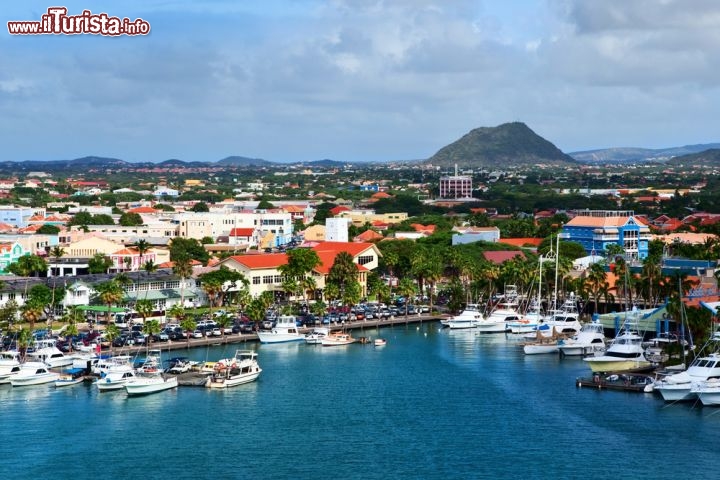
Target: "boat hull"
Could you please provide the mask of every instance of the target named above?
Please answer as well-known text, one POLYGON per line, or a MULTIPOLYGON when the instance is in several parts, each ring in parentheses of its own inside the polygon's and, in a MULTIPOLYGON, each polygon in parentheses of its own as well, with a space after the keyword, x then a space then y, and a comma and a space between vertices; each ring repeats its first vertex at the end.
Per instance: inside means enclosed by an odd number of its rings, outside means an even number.
POLYGON ((629 360, 601 360, 602 357, 592 357, 584 359, 590 368, 592 372, 618 372, 643 369, 651 367, 651 363, 647 361, 629 360))
POLYGON ((480 322, 477 326, 477 331, 480 333, 504 333, 508 330, 505 321, 497 322, 490 322, 484 321, 486 322, 480 322))
POLYGON ((665 385, 660 382, 655 383, 654 390, 659 392, 665 402, 691 401, 697 399, 697 395, 691 391, 691 384, 681 384, 665 385))
POLYGON ((158 378, 140 379, 126 383, 124 386, 128 396, 135 396, 146 395, 163 391, 175 388, 178 386, 178 382, 177 377, 169 377, 165 378, 161 377, 156 377, 158 378))
POLYGON ((276 343, 286 343, 300 341, 306 340, 304 336, 299 334, 280 334, 266 333, 258 332, 258 337, 261 343, 271 344, 276 343))
POLYGON ((258 378, 262 370, 258 368, 258 371, 246 374, 225 378, 209 378, 206 387, 216 389, 229 388, 240 385, 253 382, 258 378))
POLYGON ((555 353, 558 351, 558 346, 553 344, 529 344, 523 346, 523 350, 526 355, 542 354, 546 354, 555 353))
POLYGON ((42 374, 44 375, 28 377, 21 377, 17 375, 10 378, 10 382, 13 387, 18 387, 40 385, 54 382, 59 379, 59 374, 55 373, 42 374))

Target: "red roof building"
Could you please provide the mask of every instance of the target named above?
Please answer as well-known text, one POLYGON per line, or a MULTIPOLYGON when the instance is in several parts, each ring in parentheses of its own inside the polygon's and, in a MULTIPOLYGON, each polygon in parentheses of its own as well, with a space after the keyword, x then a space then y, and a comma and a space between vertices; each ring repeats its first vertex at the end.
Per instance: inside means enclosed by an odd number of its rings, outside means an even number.
POLYGON ((487 251, 483 252, 483 256, 486 260, 498 265, 499 265, 518 256, 525 258, 524 252, 520 251, 487 251))

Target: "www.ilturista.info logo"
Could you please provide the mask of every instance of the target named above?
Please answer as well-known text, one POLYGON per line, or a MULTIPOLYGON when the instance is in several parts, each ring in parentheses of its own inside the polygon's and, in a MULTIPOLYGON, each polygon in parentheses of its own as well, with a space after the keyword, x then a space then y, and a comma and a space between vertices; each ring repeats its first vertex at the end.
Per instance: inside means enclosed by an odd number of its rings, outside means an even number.
POLYGON ((67 7, 51 7, 47 9, 47 13, 42 15, 40 21, 7 21, 8 32, 13 35, 28 35, 61 34, 69 35, 80 34, 89 34, 115 36, 126 35, 147 35, 150 31, 150 23, 140 18, 133 20, 110 16, 105 13, 94 14, 89 10, 85 10, 79 15, 67 15, 67 7))

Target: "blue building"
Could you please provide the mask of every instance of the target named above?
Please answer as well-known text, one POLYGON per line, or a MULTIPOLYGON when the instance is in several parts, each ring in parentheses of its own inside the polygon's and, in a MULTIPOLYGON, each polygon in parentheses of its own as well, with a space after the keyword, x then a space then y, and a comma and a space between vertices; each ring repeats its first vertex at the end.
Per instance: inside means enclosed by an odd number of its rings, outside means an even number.
POLYGON ((0 222, 9 224, 21 228, 27 227, 29 225, 28 220, 34 215, 39 214, 45 217, 45 209, 36 209, 25 207, 2 206, 0 209, 0 222))
POLYGON ((586 210, 563 226, 563 235, 566 240, 580 243, 589 255, 602 254, 609 245, 615 244, 623 248, 628 259, 644 259, 648 254, 648 246, 650 238, 650 231, 648 226, 634 215, 633 211, 586 210))

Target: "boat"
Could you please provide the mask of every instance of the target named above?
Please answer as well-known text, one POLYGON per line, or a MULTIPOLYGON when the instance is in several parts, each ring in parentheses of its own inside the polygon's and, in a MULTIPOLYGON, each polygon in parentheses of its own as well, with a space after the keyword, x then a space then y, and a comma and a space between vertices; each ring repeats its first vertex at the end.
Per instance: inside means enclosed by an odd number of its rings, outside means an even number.
POLYGON ((174 357, 167 361, 168 365, 166 371, 167 373, 177 375, 189 372, 192 368, 200 362, 195 361, 191 361, 188 357, 174 357))
POLYGON ((577 300, 573 291, 558 309, 545 318, 544 322, 551 327, 553 327, 560 333, 574 335, 580 331, 582 326, 579 320, 579 313, 577 307, 577 300))
POLYGON ((128 396, 134 396, 145 395, 162 391, 178 387, 178 380, 177 376, 164 374, 162 367, 161 350, 149 350, 147 355, 141 366, 136 370, 135 377, 127 380, 124 387, 128 396))
POLYGON ((55 387, 62 387, 76 385, 84 382, 86 370, 81 368, 73 368, 65 371, 61 373, 58 379, 54 383, 55 387))
POLYGON ((517 290, 514 285, 506 285, 504 296, 487 318, 477 321, 477 328, 479 333, 504 333, 509 331, 508 324, 520 321, 524 316, 517 310, 518 306, 518 299, 517 290))
POLYGON ((32 361, 34 362, 25 362, 18 373, 10 377, 10 382, 13 387, 27 386, 45 384, 54 382, 61 376, 57 373, 50 371, 48 366, 42 362, 32 361))
POLYGON ((329 333, 329 329, 324 327, 315 327, 313 330, 305 335, 305 340, 306 344, 322 344, 322 339, 326 337, 329 333))
POLYGON ((115 356, 101 357, 92 367, 91 372, 95 375, 102 376, 112 370, 121 365, 132 365, 132 357, 128 355, 113 355, 115 356))
POLYGON ((380 338, 378 338, 374 340, 374 346, 377 347, 384 347, 387 343, 386 339, 380 338))
POLYGON ((558 352, 560 343, 562 342, 562 337, 555 329, 550 337, 546 337, 540 330, 536 330, 536 339, 531 342, 527 342, 523 344, 523 350, 526 355, 555 353, 558 352))
POLYGON ((275 326, 270 331, 258 331, 257 334, 261 343, 281 343, 297 341, 302 341, 305 337, 298 330, 296 319, 294 316, 282 315, 277 318, 275 326))
POLYGON ((259 376, 262 371, 257 361, 257 352, 250 350, 237 350, 233 359, 217 362, 213 373, 207 380, 205 386, 209 388, 227 388, 255 381, 259 376))
POLYGON ((578 333, 569 339, 562 340, 558 346, 561 356, 579 356, 593 354, 605 351, 606 347, 603 325, 598 322, 591 322, 583 325, 578 333))
POLYGON ((662 377, 655 381, 654 389, 660 393, 664 400, 669 402, 682 401, 689 401, 697 399, 699 394, 708 392, 703 392, 702 383, 704 382, 706 387, 714 387, 713 379, 720 379, 720 354, 714 353, 708 355, 696 358, 686 370, 662 377), (693 384, 696 384, 696 391, 693 391, 693 384))
POLYGON ((34 351, 27 354, 30 360, 34 362, 42 362, 51 368, 59 368, 71 366, 73 364, 74 358, 66 355, 56 347, 56 339, 40 339, 35 342, 34 351))
POLYGON ((16 351, 0 351, 0 384, 6 383, 10 383, 10 377, 18 373, 21 369, 20 354, 16 351))
POLYGON ((639 370, 651 368, 652 364, 645 356, 642 345, 643 337, 633 328, 637 323, 637 313, 634 309, 633 312, 626 312, 626 316, 623 327, 619 333, 606 350, 604 354, 585 357, 583 360, 587 363, 593 372, 619 372, 631 370, 639 370))
POLYGON ((130 363, 122 364, 120 363, 115 366, 110 368, 94 383, 100 393, 101 392, 119 390, 123 389, 126 383, 135 378, 135 371, 130 363))
POLYGON ((326 337, 322 339, 321 346, 339 346, 348 345, 357 342, 357 339, 353 338, 350 334, 342 332, 330 332, 326 337))
POLYGON ((483 320, 483 316, 481 312, 478 304, 467 304, 464 310, 457 315, 448 318, 446 324, 451 329, 464 329, 477 327, 480 321, 483 320))

